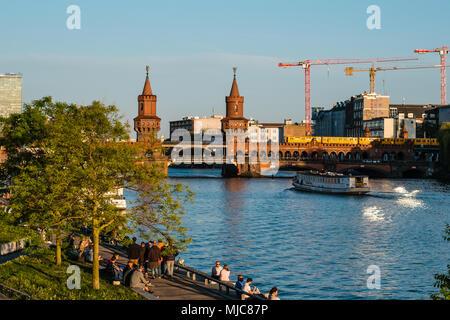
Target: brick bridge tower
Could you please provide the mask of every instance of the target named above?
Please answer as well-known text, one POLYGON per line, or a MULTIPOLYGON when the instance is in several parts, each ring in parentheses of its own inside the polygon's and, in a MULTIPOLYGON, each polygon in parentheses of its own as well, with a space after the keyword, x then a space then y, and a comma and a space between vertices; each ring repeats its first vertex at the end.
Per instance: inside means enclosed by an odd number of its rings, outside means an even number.
POLYGON ((243 109, 244 97, 240 95, 236 78, 236 72, 237 68, 233 68, 234 74, 230 95, 225 98, 226 106, 226 117, 222 119, 222 131, 224 132, 224 136, 226 147, 223 154, 227 155, 227 159, 231 157, 235 159, 237 163, 233 164, 227 163, 222 165, 222 176, 226 177, 243 176, 251 177, 252 176, 260 176, 260 169, 259 164, 250 164, 248 158, 245 154, 248 147, 248 143, 244 135, 248 129, 248 119, 243 116, 243 109), (231 135, 235 138, 230 139, 231 135), (228 152, 232 153, 228 156, 228 152))
POLYGON ((236 72, 237 68, 233 68, 234 76, 230 93, 225 99, 226 103, 226 117, 222 121, 222 130, 231 129, 235 129, 248 130, 248 120, 243 115, 243 109, 244 97, 240 96, 238 87, 236 79, 236 72))
POLYGON ((148 142, 157 138, 157 134, 160 129, 160 123, 161 119, 156 115, 156 108, 157 96, 153 94, 151 88, 148 74, 149 66, 146 66, 146 77, 144 87, 141 95, 138 96, 138 116, 134 118, 134 129, 137 133, 137 142, 148 142))

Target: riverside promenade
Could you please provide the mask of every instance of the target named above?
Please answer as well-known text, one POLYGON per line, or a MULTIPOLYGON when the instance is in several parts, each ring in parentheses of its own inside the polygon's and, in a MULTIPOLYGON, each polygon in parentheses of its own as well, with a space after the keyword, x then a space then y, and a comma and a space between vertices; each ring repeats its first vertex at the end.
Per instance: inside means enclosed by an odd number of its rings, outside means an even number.
MULTIPOLYGON (((222 292, 217 289, 217 285, 203 283, 194 279, 191 279, 187 273, 180 270, 175 270, 173 279, 166 279, 164 278, 151 280, 153 293, 144 295, 149 299, 154 300, 232 300, 236 299, 236 296, 228 295, 224 292, 222 292)), ((119 258, 118 263, 121 267, 125 266, 128 260, 127 258, 127 254, 123 248, 109 245, 101 245, 99 249, 101 258, 109 259, 113 253, 119 253, 119 258)))

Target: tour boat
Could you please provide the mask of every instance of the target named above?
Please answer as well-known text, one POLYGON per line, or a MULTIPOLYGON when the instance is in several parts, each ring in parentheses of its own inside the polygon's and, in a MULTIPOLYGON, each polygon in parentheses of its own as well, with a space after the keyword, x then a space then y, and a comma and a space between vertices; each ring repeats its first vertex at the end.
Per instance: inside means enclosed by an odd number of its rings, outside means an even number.
POLYGON ((369 192, 369 181, 368 176, 358 175, 347 175, 330 172, 325 172, 312 171, 308 172, 297 172, 297 175, 294 177, 293 182, 295 189, 304 191, 339 194, 360 195, 369 192))

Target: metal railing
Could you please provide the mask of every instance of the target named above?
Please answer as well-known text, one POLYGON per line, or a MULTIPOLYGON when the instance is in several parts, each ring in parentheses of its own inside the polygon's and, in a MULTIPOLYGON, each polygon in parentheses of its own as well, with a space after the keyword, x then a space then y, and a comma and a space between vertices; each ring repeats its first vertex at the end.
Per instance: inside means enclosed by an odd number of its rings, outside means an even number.
POLYGON ((175 263, 176 269, 180 269, 186 271, 186 277, 194 281, 203 281, 206 286, 215 283, 218 285, 218 290, 220 291, 224 290, 225 293, 231 297, 230 291, 234 291, 237 297, 238 292, 240 295, 244 294, 253 299, 260 300, 268 300, 261 296, 253 294, 248 293, 242 290, 237 288, 233 285, 216 279, 203 272, 196 269, 175 263))
POLYGON ((9 287, 1 283, 0 284, 0 292, 3 292, 6 296, 11 297, 17 297, 22 300, 31 300, 31 296, 27 294, 17 290, 9 287))

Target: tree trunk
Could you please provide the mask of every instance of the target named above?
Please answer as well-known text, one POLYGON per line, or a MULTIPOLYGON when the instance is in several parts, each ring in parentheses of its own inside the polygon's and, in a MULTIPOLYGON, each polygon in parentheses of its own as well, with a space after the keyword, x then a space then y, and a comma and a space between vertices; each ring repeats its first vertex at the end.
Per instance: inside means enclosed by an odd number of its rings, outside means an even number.
POLYGON ((93 267, 92 271, 93 281, 93 289, 96 290, 100 289, 99 267, 99 237, 100 229, 98 225, 98 220, 94 219, 92 236, 93 238, 93 267))
POLYGON ((56 265, 59 266, 60 266, 62 262, 61 253, 61 234, 60 230, 58 230, 56 236, 56 265))

